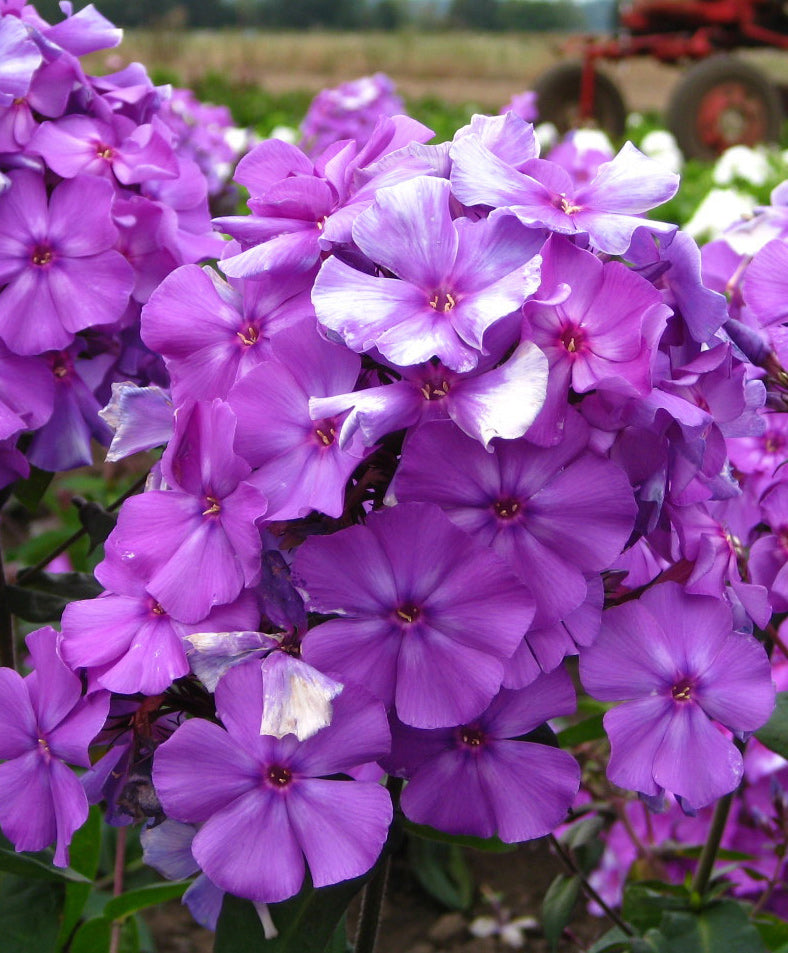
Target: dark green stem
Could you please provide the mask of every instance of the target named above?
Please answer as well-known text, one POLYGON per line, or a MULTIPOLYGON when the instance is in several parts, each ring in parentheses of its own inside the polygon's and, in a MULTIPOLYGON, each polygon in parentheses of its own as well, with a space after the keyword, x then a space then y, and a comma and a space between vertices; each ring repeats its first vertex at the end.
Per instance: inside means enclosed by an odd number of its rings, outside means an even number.
POLYGON ((12 618, 9 602, 2 556, 2 549, 0 546, 0 665, 11 668, 15 668, 15 645, 12 618))
POLYGON ((602 909, 606 916, 628 936, 635 936, 634 931, 604 900, 590 883, 570 852, 551 833, 550 840, 558 855, 571 873, 579 879, 582 888, 587 897, 595 902, 602 909))
POLYGON ((691 888, 692 893, 702 897, 707 887, 720 844, 726 825, 733 798, 733 791, 720 799, 716 804, 708 835, 703 847, 692 883, 691 888))
MULTIPOLYGON (((17 577, 17 583, 23 584, 42 570, 54 559, 66 551, 88 532, 84 527, 74 533, 37 563, 19 573, 17 577)), ((119 508, 125 500, 134 495, 143 488, 147 479, 147 474, 135 482, 129 490, 107 506, 107 511, 111 512, 119 508)))
MULTIPOLYGON (((361 906, 354 947, 354 953, 374 953, 377 941, 383 901, 385 896, 390 865, 392 833, 391 832, 371 879, 367 883, 362 893, 361 906)), ((392 799, 395 814, 394 827, 398 823, 396 817, 400 795, 403 784, 402 779, 389 776, 386 785, 392 799)))

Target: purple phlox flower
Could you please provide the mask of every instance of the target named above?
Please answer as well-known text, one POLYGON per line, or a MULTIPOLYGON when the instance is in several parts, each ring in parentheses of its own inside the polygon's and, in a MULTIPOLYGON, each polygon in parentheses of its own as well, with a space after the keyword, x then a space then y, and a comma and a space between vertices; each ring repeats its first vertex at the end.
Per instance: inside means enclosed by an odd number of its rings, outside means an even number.
POLYGON ((15 434, 8 438, 0 439, 0 489, 7 487, 20 478, 26 478, 30 471, 27 459, 16 446, 17 438, 15 434))
POLYGON ((26 643, 32 659, 33 672, 24 679, 12 669, 0 667, 0 757, 4 762, 0 767, 0 827, 18 851, 39 851, 55 841, 54 864, 68 867, 68 846, 74 833, 88 818, 88 802, 78 778, 66 765, 71 764, 85 768, 90 766, 88 747, 103 725, 109 709, 109 693, 98 693, 83 699, 79 679, 66 666, 59 654, 59 635, 50 627, 29 634, 26 643))
POLYGON ((765 493, 760 502, 764 520, 767 522, 772 532, 755 541, 750 550, 748 566, 752 582, 765 587, 768 591, 773 611, 779 613, 788 612, 788 484, 780 482, 773 486, 765 493))
POLYGON ((385 73, 379 73, 343 83, 336 87, 322 90, 311 102, 300 127, 302 137, 301 146, 309 155, 317 155, 335 141, 353 139, 363 144, 368 140, 380 116, 395 116, 406 112, 402 99, 396 94, 394 82, 385 73))
POLYGON ((116 557, 138 567, 139 575, 148 579, 146 590, 164 610, 180 622, 193 623, 205 619, 213 606, 232 603, 244 587, 254 585, 259 577, 261 541, 255 523, 266 513, 267 503, 260 491, 246 481, 251 469, 233 450, 236 420, 230 406, 218 399, 211 402, 188 402, 176 411, 176 432, 162 459, 162 475, 171 489, 148 491, 125 502, 110 540, 116 557), (184 586, 183 579, 200 579, 200 586, 184 586))
POLYGON ((261 660, 280 646, 279 640, 273 635, 255 631, 237 631, 209 632, 198 630, 186 637, 186 650, 193 672, 210 692, 214 692, 219 681, 231 668, 253 658, 261 660))
POLYGON ((546 228, 565 235, 587 234, 592 245, 599 250, 611 254, 625 254, 635 230, 642 226, 658 234, 672 234, 676 229, 676 225, 643 219, 642 214, 671 198, 678 189, 679 177, 643 154, 630 143, 626 143, 612 161, 601 164, 593 180, 577 188, 569 173, 551 161, 534 158, 520 164, 520 168, 486 148, 479 136, 465 135, 455 139, 450 152, 453 162, 451 178, 453 192, 464 205, 484 205, 496 208, 508 208, 526 225, 533 228, 546 228))
POLYGON ((686 594, 676 582, 656 585, 638 600, 605 611, 601 631, 594 644, 580 653, 580 672, 583 685, 591 695, 604 701, 623 702, 605 715, 604 724, 612 745, 607 774, 613 783, 654 798, 666 790, 678 796, 692 811, 735 789, 743 775, 742 757, 732 742, 716 726, 715 722, 735 732, 752 732, 766 722, 774 705, 775 691, 765 650, 754 638, 733 631, 731 611, 720 599, 686 594))
MULTIPOLYGON (((154 86, 143 64, 133 62, 115 72, 86 78, 89 85, 98 95, 93 98, 91 112, 101 119, 110 122, 117 115, 122 115, 141 125, 150 123, 154 115, 163 121, 167 128, 171 130, 166 109, 170 94, 170 86, 154 86)), ((171 142, 174 148, 177 143, 171 142)))
POLYGON ((14 100, 23 97, 27 94, 33 75, 42 62, 42 55, 25 26, 18 18, 5 16, 0 19, 0 109, 11 106, 14 100))
MULTIPOLYGON (((47 41, 60 47, 76 57, 114 47, 121 43, 123 32, 102 15, 91 3, 74 13, 72 3, 65 2, 60 6, 66 18, 53 26, 47 25, 42 32, 47 41)), ((25 10, 32 9, 25 6, 25 10)))
MULTIPOLYGON (((191 852, 191 845, 197 830, 196 826, 167 819, 155 826, 143 829, 140 834, 140 842, 143 849, 143 861, 169 880, 184 880, 198 873, 200 869, 191 852)), ((184 895, 182 901, 189 909, 197 923, 208 929, 215 930, 224 898, 224 891, 214 885, 206 875, 200 873, 184 895)))
POLYGON ((244 589, 233 603, 212 608, 205 618, 187 625, 171 617, 147 590, 148 579, 136 575, 134 564, 117 557, 115 549, 108 546, 107 556, 97 570, 98 578, 107 591, 98 598, 70 603, 63 614, 63 657, 72 668, 84 667, 89 670, 91 683, 117 693, 155 695, 166 690, 174 680, 189 673, 185 639, 193 632, 220 632, 257 625, 259 612, 253 593, 244 589))
POLYGON ((411 820, 453 834, 489 837, 496 833, 506 843, 522 842, 547 834, 563 821, 579 788, 580 768, 568 752, 521 738, 552 717, 571 714, 576 706, 571 680, 564 670, 541 676, 527 688, 517 691, 501 690, 485 711, 468 723, 427 732, 394 722, 392 729, 392 753, 385 763, 393 773, 409 778, 401 799, 404 814, 411 820))
POLYGON ((534 421, 543 403, 547 386, 547 361, 544 355, 532 342, 522 341, 505 361, 494 367, 489 359, 482 359, 474 371, 462 375, 436 362, 398 369, 402 379, 335 397, 310 399, 310 412, 315 419, 347 413, 342 424, 339 439, 344 448, 359 430, 366 446, 371 446, 388 433, 435 419, 450 419, 464 432, 488 447, 493 438, 515 439, 523 435, 534 421))
POLYGON ((542 674, 554 671, 567 656, 578 654, 580 647, 591 645, 599 632, 605 593, 602 577, 597 574, 586 574, 587 592, 584 601, 564 618, 549 625, 531 628, 507 664, 502 686, 508 689, 519 689, 529 685, 542 674))
MULTIPOLYGON (((539 156, 540 146, 532 125, 514 112, 509 111, 494 117, 477 114, 473 116, 469 124, 456 131, 449 152, 453 160, 456 144, 461 143, 467 144, 467 140, 472 140, 472 145, 480 150, 482 155, 490 155, 496 160, 511 168, 519 170, 525 162, 539 156)), ((479 203, 465 203, 470 205, 479 203)))
POLYGON ((774 475, 783 464, 788 456, 788 416, 776 411, 766 411, 760 415, 765 428, 761 434, 753 436, 734 438, 728 438, 727 443, 728 451, 731 461, 738 471, 745 474, 761 474, 774 475))
POLYGON ((729 585, 752 619, 762 628, 768 623, 771 613, 765 586, 743 581, 739 565, 739 558, 743 553, 742 543, 701 504, 690 507, 670 506, 668 512, 676 534, 676 544, 674 548, 674 559, 683 558, 693 562, 692 571, 684 586, 688 593, 707 595, 721 598, 729 585))
POLYGON ((168 817, 201 826, 192 843, 192 854, 204 872, 220 889, 263 903, 281 901, 299 892, 307 863, 316 888, 359 876, 374 864, 385 841, 392 816, 389 794, 375 781, 336 781, 330 777, 366 762, 378 760, 388 752, 390 737, 383 707, 360 688, 347 687, 335 701, 332 723, 301 743, 292 734, 279 739, 259 734, 263 713, 263 684, 259 663, 253 661, 230 670, 216 688, 217 713, 225 728, 196 718, 186 722, 155 754, 154 784, 168 817))
POLYGON ((636 264, 641 274, 654 282, 657 287, 663 290, 664 299, 681 318, 693 339, 700 343, 709 343, 715 333, 728 319, 727 301, 723 295, 705 285, 701 273, 701 254, 696 242, 686 233, 678 232, 667 242, 655 242, 652 234, 646 228, 635 232, 627 256, 628 260, 636 264))
POLYGON ((601 129, 579 129, 568 132, 560 142, 551 149, 547 157, 550 161, 562 167, 570 176, 576 188, 582 187, 593 180, 602 164, 611 161, 614 157, 614 151, 609 139, 601 129))
POLYGON ((228 276, 257 278, 267 272, 300 274, 308 284, 323 252, 331 249, 333 243, 350 242, 352 221, 361 210, 371 204, 380 188, 420 175, 432 173, 434 163, 408 148, 410 141, 424 142, 433 135, 426 127, 404 116, 380 120, 369 142, 362 148, 354 141, 334 143, 313 162, 295 146, 276 140, 269 140, 260 144, 239 162, 235 180, 249 189, 252 216, 221 218, 214 223, 245 245, 241 253, 224 257, 221 267, 228 276))
MULTIPOLYGON (((51 61, 42 63, 33 75, 28 89, 24 95, 17 96, 4 108, 0 108, 0 152, 12 154, 4 157, 6 163, 12 162, 14 153, 25 149, 38 127, 38 116, 58 117, 64 112, 71 90, 81 74, 76 61, 67 56, 61 55, 51 61)), ((12 18, 6 17, 2 22, 14 22, 12 18)))
POLYGON ((533 599, 500 557, 453 525, 436 505, 411 502, 372 514, 364 526, 353 526, 330 536, 309 538, 297 551, 292 569, 307 595, 307 608, 339 616, 310 629, 302 644, 303 659, 321 670, 337 674, 345 682, 365 685, 406 723, 422 727, 441 727, 474 717, 485 708, 502 683, 505 661, 513 654, 533 616, 533 599))
POLYGON ((537 122, 539 117, 538 108, 538 98, 536 93, 530 90, 526 90, 521 93, 513 95, 510 101, 499 110, 499 114, 504 114, 512 112, 525 122, 532 123, 537 122))
POLYGON ((177 174, 176 178, 147 178, 141 185, 142 193, 169 211, 173 218, 174 252, 180 263, 185 264, 219 257, 224 254, 226 241, 213 231, 210 215, 206 180, 196 161, 177 155, 177 174))
POLYGON ((25 170, 11 172, 12 187, 0 196, 0 282, 8 282, 0 294, 0 335, 11 350, 21 354, 35 354, 65 347, 72 342, 75 333, 85 327, 109 323, 119 318, 126 306, 134 282, 131 267, 114 248, 118 233, 111 219, 112 186, 106 181, 88 176, 81 176, 56 186, 48 202, 43 176, 25 170))
POLYGON ((134 453, 166 445, 172 436, 174 425, 174 409, 169 395, 158 386, 140 387, 131 382, 112 383, 112 399, 98 414, 113 432, 112 441, 106 456, 107 462, 116 462, 134 453))
POLYGON ((69 115, 57 120, 42 123, 27 146, 31 153, 42 155, 49 167, 65 178, 71 178, 82 173, 104 176, 112 176, 125 185, 137 184, 151 178, 175 178, 178 173, 176 158, 165 134, 165 127, 156 118, 152 124, 139 125, 125 117, 116 115, 111 123, 80 115, 69 115))
POLYGON ((178 252, 177 219, 171 210, 140 195, 129 195, 129 198, 117 198, 113 207, 113 220, 119 231, 117 249, 133 267, 135 275, 135 284, 132 294, 136 302, 145 303, 156 288, 182 261, 178 252))
POLYGON ((234 383, 254 367, 271 358, 270 336, 280 330, 314 316, 308 295, 286 279, 274 281, 269 277, 259 281, 245 281, 241 292, 230 286, 212 269, 185 265, 166 278, 155 291, 142 313, 142 337, 149 348, 163 355, 171 380, 176 402, 189 396, 197 399, 225 398, 234 383))
POLYGON ((0 341, 0 440, 23 430, 40 428, 52 414, 55 392, 55 384, 47 359, 39 357, 24 357, 13 354, 0 341))
POLYGON ((462 372, 474 369, 485 350, 482 339, 489 326, 515 312, 538 285, 540 242, 510 215, 496 215, 483 221, 452 220, 450 209, 450 186, 446 180, 423 176, 379 192, 374 205, 358 216, 353 227, 353 239, 364 254, 394 277, 368 275, 332 258, 326 261, 317 277, 312 298, 320 325, 339 335, 352 350, 363 352, 374 347, 390 361, 403 367, 423 363, 435 356, 450 369, 462 372))
POLYGON ((336 438, 341 420, 334 416, 313 420, 309 412, 309 397, 324 397, 352 389, 360 370, 360 359, 356 354, 319 336, 311 320, 277 333, 271 344, 273 358, 253 369, 233 387, 227 399, 238 419, 235 449, 255 470, 250 479, 269 499, 268 520, 296 519, 314 509, 333 517, 339 517, 343 511, 345 485, 366 451, 359 437, 343 450, 336 438), (267 422, 265 427, 260 426, 261 419, 267 422))
POLYGON ((64 351, 50 351, 44 358, 49 374, 54 393, 53 410, 46 423, 36 431, 26 452, 30 462, 41 469, 55 472, 89 464, 93 458, 92 438, 106 446, 111 440, 111 431, 98 415, 100 404, 95 395, 95 390, 109 372, 114 361, 113 356, 108 354, 86 359, 78 357, 80 346, 76 344, 64 351))
POLYGON ((745 301, 752 310, 761 328, 788 322, 788 306, 786 306, 786 296, 788 292, 788 244, 780 239, 775 239, 764 246, 754 257, 745 272, 743 284, 743 293, 745 301))
POLYGON ((619 262, 602 262, 593 254, 577 247, 564 238, 552 236, 543 247, 542 281, 539 291, 524 305, 524 337, 533 340, 546 355, 550 366, 546 402, 528 438, 542 444, 557 441, 560 437, 570 387, 579 394, 594 390, 612 391, 625 396, 642 396, 650 392, 652 371, 658 341, 670 312, 656 289, 648 282, 619 262))
POLYGON ((586 450, 588 427, 574 411, 568 418, 562 442, 553 448, 537 448, 525 440, 495 442, 492 454, 448 424, 427 423, 407 437, 401 462, 390 489, 390 500, 438 503, 453 522, 475 539, 500 554, 532 594, 537 606, 534 626, 542 628, 564 618, 584 602, 587 592, 586 574, 602 571, 619 556, 633 529, 637 509, 627 477, 618 466, 586 450))

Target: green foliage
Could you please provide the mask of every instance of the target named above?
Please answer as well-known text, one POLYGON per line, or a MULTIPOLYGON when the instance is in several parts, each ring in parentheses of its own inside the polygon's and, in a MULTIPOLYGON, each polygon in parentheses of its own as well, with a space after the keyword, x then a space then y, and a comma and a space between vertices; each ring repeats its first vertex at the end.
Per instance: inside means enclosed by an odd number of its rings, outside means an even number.
POLYGON ((756 734, 757 739, 768 748, 788 759, 788 692, 778 692, 775 709, 769 720, 756 734))
POLYGON ((336 953, 336 935, 340 929, 347 907, 369 877, 368 875, 328 887, 316 889, 308 881, 297 896, 281 903, 269 905, 269 911, 278 935, 267 940, 254 904, 226 894, 217 926, 214 953, 336 953))
POLYGON ((474 887, 472 875, 461 847, 456 844, 451 844, 415 837, 410 840, 408 854, 412 869, 419 882, 428 893, 447 908, 454 910, 467 910, 473 901, 474 887))
POLYGON ((545 895, 542 905, 542 923, 544 934, 550 944, 552 950, 556 950, 558 941, 569 922, 581 889, 581 881, 579 876, 572 876, 560 874, 551 883, 545 895))

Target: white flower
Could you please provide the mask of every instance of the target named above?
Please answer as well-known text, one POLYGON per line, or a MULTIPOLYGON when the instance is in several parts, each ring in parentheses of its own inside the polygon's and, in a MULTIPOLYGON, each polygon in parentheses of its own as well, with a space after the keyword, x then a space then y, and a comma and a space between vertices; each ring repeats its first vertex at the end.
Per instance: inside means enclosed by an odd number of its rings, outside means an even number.
POLYGON ((737 179, 741 179, 757 186, 763 185, 769 179, 770 169, 766 151, 762 148, 753 149, 743 145, 737 145, 726 150, 717 161, 713 170, 712 177, 715 184, 720 185, 729 185, 737 179))
POLYGON ((755 207, 755 199, 734 189, 712 189, 701 202, 689 222, 684 226, 684 230, 697 240, 709 240, 719 237, 727 227, 750 215, 755 207))

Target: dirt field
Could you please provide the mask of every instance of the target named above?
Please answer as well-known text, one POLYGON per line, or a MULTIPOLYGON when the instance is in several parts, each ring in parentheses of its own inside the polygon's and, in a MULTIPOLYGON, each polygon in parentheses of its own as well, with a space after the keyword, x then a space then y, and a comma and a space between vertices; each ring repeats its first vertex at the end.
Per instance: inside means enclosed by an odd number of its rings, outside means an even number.
MULTIPOLYGON (((314 93, 327 86, 381 70, 392 77, 403 95, 415 97, 433 96, 451 103, 471 103, 495 110, 516 93, 528 88, 545 69, 571 55, 562 50, 568 38, 545 34, 476 34, 450 33, 430 35, 407 32, 386 34, 368 33, 339 34, 303 33, 260 34, 248 32, 164 31, 155 32, 128 31, 119 50, 86 58, 88 70, 99 73, 117 69, 133 60, 174 71, 186 85, 208 72, 259 84, 273 92, 304 90, 314 93)), ((680 70, 645 59, 633 59, 602 67, 618 82, 630 109, 641 111, 663 107, 680 70)), ((788 57, 778 51, 765 51, 745 54, 778 82, 788 83, 788 57)))

